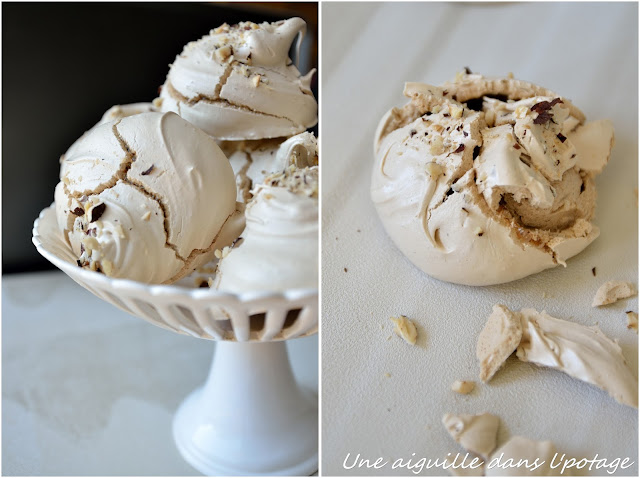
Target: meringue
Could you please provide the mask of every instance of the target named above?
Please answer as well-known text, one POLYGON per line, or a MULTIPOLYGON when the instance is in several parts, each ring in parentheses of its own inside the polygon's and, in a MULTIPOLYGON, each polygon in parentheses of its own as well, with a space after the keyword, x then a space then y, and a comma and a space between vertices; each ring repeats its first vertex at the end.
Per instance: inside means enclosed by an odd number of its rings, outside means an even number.
POLYGON ((246 207, 246 229, 226 254, 221 254, 213 287, 227 292, 260 291, 281 291, 289 289, 307 289, 318 288, 318 167, 298 169, 291 165, 283 172, 270 175, 252 191, 253 197, 246 207))
POLYGON ((235 199, 236 193, 232 169, 223 153, 212 138, 173 113, 142 113, 98 125, 87 132, 68 149, 61 162, 60 181, 55 190, 55 201, 58 224, 77 257, 79 266, 100 271, 111 277, 131 279, 147 283, 172 283, 209 260, 226 223, 233 224, 237 234, 244 226, 228 220, 235 215, 236 206, 235 199))
POLYGON ((439 87, 418 83, 406 83, 404 94, 411 100, 404 108, 392 108, 380 121, 374 140, 375 160, 372 176, 371 196, 386 231, 398 247, 416 266, 437 279, 468 285, 492 285, 516 280, 560 264, 566 266, 566 260, 580 252, 600 234, 598 228, 592 224, 596 195, 594 177, 607 164, 614 140, 612 123, 605 120, 584 124, 584 115, 569 100, 539 86, 513 79, 489 79, 480 75, 460 74, 456 81, 439 87))
POLYGON ((288 55, 292 42, 298 36, 298 49, 307 25, 301 18, 291 18, 280 22, 256 24, 251 22, 243 22, 233 26, 225 24, 215 29, 198 41, 190 42, 172 64, 159 98, 155 103, 163 112, 173 111, 218 140, 260 139, 290 136, 301 132, 317 123, 317 103, 310 89, 310 83, 315 69, 303 77, 292 63, 288 55))

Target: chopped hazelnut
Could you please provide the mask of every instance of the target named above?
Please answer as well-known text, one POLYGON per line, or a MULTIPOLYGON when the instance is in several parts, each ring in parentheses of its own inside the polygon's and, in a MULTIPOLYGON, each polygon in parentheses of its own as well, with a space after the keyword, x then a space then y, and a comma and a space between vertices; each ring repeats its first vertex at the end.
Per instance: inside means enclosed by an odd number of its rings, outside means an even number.
POLYGON ((408 344, 415 345, 417 338, 417 330, 414 323, 404 315, 399 317, 391 317, 390 320, 395 324, 394 332, 399 336, 405 340, 408 344))
POLYGON ((454 382, 451 388, 454 392, 461 394, 465 394, 465 395, 470 393, 474 390, 475 386, 475 382, 471 381, 459 381, 459 380, 454 382))
POLYGON ((432 155, 439 155, 443 153, 444 151, 444 146, 443 139, 440 135, 435 135, 433 139, 433 141, 430 148, 430 151, 432 155))

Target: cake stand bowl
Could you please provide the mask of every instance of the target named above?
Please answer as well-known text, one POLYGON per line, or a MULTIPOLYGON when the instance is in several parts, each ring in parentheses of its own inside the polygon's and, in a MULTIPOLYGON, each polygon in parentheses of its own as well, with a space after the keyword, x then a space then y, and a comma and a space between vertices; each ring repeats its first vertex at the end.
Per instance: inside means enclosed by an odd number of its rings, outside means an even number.
POLYGON ((205 475, 258 475, 299 476, 313 474, 318 468, 318 415, 317 394, 299 385, 294 378, 284 340, 316 334, 318 326, 318 290, 302 289, 279 292, 250 292, 236 294, 196 287, 198 275, 180 281, 193 287, 177 285, 152 285, 124 279, 112 279, 103 274, 78 267, 75 256, 58 228, 54 206, 43 210, 34 224, 32 240, 39 253, 83 287, 98 297, 135 316, 174 332, 216 342, 212 364, 206 382, 183 401, 174 417, 173 434, 178 449, 187 462, 205 475))

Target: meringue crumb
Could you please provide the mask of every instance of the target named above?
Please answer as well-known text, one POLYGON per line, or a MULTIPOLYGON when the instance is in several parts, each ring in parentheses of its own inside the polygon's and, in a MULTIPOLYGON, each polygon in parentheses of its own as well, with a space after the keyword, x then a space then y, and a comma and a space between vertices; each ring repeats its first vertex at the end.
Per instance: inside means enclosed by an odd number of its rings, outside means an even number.
POLYGON ((442 175, 443 175, 444 171, 442 167, 438 163, 434 162, 430 162, 426 164, 426 170, 430 177, 432 178, 436 178, 442 175))
POLYGON ((142 220, 147 221, 149 221, 151 216, 151 211, 147 211, 142 217, 142 220))
POLYGON ((627 317, 627 328, 630 329, 635 330, 637 334, 638 332, 638 314, 635 312, 631 311, 627 311, 626 313, 627 317))
POLYGON ((388 371, 386 374, 385 372, 385 377, 388 378, 392 377, 391 376, 391 375, 388 371))
POLYGON ((394 331, 395 333, 402 338, 410 345, 415 345, 417 338, 417 330, 414 323, 409 319, 403 315, 399 317, 390 317, 390 320, 395 324, 394 331))
POLYGON ((260 83, 261 79, 261 75, 256 75, 252 77, 252 82, 255 87, 258 87, 260 83))
POLYGON ((546 291, 543 291, 542 294, 542 298, 546 298, 548 297, 546 291))
POLYGON ((592 307, 597 307, 614 303, 619 300, 631 297, 637 294, 637 291, 635 285, 629 282, 621 281, 608 281, 601 286, 596 293, 592 303, 592 307))
POLYGON ((462 381, 456 380, 452 385, 451 390, 459 394, 463 394, 465 395, 470 393, 474 390, 475 386, 475 382, 471 381, 462 381))
POLYGON ((509 79, 513 79, 514 78, 514 74, 512 72, 508 72, 507 76, 509 79))

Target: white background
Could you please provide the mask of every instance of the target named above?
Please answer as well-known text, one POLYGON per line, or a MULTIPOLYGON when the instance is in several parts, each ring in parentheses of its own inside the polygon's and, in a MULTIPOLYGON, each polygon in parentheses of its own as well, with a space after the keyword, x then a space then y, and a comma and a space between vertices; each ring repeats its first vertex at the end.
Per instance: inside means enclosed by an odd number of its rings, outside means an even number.
MULTIPOLYGON (((489 385, 479 384, 470 396, 455 395, 449 388, 456 379, 479 380, 474 345, 494 303, 503 303, 513 309, 533 307, 560 318, 588 325, 598 324, 608 336, 618 339, 631 369, 637 373, 638 335, 626 328, 625 310, 638 311, 637 298, 596 310, 589 305, 598 287, 608 279, 637 281, 638 67, 638 4, 564 3, 513 4, 379 3, 323 3, 322 8, 322 113, 321 117, 323 210, 322 353, 322 473, 328 475, 413 474, 405 469, 346 470, 341 466, 348 452, 369 459, 443 458, 447 453, 462 451, 441 425, 442 414, 492 412, 501 418, 499 444, 514 435, 553 441, 560 452, 579 457, 631 457, 636 465, 618 474, 637 474, 638 425, 637 410, 618 404, 603 391, 553 370, 539 368, 511 357, 489 385), (611 118, 615 125, 616 143, 610 163, 597 180, 599 196, 595 223, 601 228, 601 236, 565 268, 560 267, 506 285, 474 288, 440 282, 423 274, 402 255, 386 235, 368 195, 373 157, 373 136, 378 120, 389 108, 405 104, 402 91, 405 80, 439 84, 454 77, 466 65, 474 72, 496 77, 512 71, 516 78, 536 82, 572 100, 590 119, 611 118), (419 323, 419 341, 413 348, 394 335, 388 318, 403 314, 419 323)), ((431 470, 422 474, 445 474, 444 470, 431 470)))

